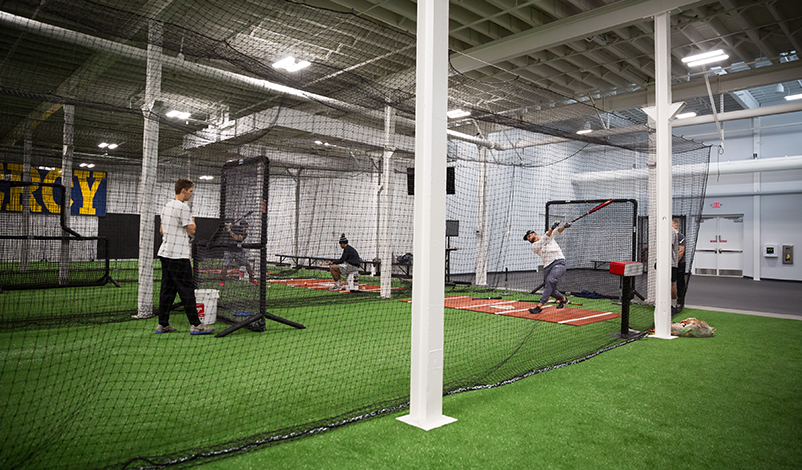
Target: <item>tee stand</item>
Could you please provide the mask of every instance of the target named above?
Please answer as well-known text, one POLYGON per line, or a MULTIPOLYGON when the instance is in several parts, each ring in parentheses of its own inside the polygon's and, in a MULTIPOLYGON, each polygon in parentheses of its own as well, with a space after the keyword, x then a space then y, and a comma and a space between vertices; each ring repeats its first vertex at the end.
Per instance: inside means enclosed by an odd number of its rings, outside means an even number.
POLYGON ((621 327, 620 331, 606 336, 629 339, 640 336, 641 332, 629 329, 630 304, 633 293, 633 277, 643 274, 643 267, 642 263, 632 262, 610 262, 610 273, 615 275, 622 276, 622 290, 621 327))

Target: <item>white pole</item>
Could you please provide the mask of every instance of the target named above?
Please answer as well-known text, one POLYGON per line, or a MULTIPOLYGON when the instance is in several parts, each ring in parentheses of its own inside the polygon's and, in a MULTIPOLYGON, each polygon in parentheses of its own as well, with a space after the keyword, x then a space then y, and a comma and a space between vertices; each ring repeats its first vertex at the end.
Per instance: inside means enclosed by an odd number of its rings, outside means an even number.
POLYGON ((144 121, 142 170, 139 194, 140 232, 138 287, 138 315, 145 316, 153 314, 153 269, 154 247, 154 227, 157 197, 160 192, 156 190, 158 155, 159 121, 151 115, 155 101, 159 99, 161 94, 162 26, 160 22, 151 21, 149 27, 149 40, 147 58, 147 67, 145 91, 145 102, 143 106, 144 121))
MULTIPOLYGON (((62 172, 62 184, 64 187, 64 193, 62 196, 62 205, 63 219, 66 227, 70 228, 72 181, 73 153, 74 153, 74 115, 75 117, 74 105, 63 104, 64 116, 63 139, 62 172)), ((65 285, 68 283, 70 258, 70 247, 68 235, 62 231, 63 239, 62 237, 59 270, 59 285, 65 285)))
POLYGON ((395 109, 388 105, 385 111, 385 147, 383 152, 382 173, 381 217, 381 236, 379 241, 380 277, 380 298, 391 298, 392 268, 392 234, 391 227, 393 200, 393 163, 395 124, 395 109))
POLYGON ((670 333, 671 313, 671 263, 672 173, 672 136, 670 123, 671 113, 671 85, 670 16, 668 11, 655 16, 655 43, 656 97, 655 101, 656 151, 656 198, 657 212, 656 235, 656 257, 657 269, 655 311, 654 310, 655 330, 654 337, 667 339, 672 338, 670 333))
MULTIPOLYGON (((24 133, 24 155, 23 174, 22 181, 27 182, 31 182, 32 142, 32 129, 30 124, 26 122, 24 133)), ((21 235, 25 237, 29 236, 30 224, 30 199, 32 188, 31 186, 25 186, 22 196, 22 204, 23 208, 22 217, 22 228, 21 235)), ((30 240, 26 238, 22 240, 20 264, 20 272, 27 273, 29 268, 30 240)))
POLYGON ((397 419, 427 431, 456 420, 442 414, 443 370, 445 243, 445 220, 446 214, 445 193, 447 140, 446 127, 448 44, 448 0, 419 0, 417 10, 416 133, 414 232, 413 248, 416 261, 413 265, 411 380, 410 414, 397 419))
POLYGON ((487 258, 488 248, 487 225, 488 216, 487 213, 487 191, 488 179, 487 156, 488 149, 482 146, 478 146, 479 158, 478 167, 477 216, 476 241, 475 284, 478 286, 487 286, 487 258))
MULTIPOLYGON (((752 199, 753 209, 753 281, 761 281, 761 263, 762 259, 761 255, 763 251, 761 244, 761 233, 760 229, 761 223, 761 199, 760 195, 761 189, 761 173, 757 172, 752 174, 753 180, 753 187, 755 194, 752 199)), ((761 116, 752 118, 753 136, 752 135, 753 144, 753 159, 758 160, 762 152, 760 147, 761 139, 761 116)))

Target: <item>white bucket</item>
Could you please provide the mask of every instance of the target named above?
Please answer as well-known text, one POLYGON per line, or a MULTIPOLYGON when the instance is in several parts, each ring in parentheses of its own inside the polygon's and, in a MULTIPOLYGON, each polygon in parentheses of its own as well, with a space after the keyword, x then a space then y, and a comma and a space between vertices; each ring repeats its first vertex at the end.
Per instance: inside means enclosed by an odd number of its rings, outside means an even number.
POLYGON ((219 297, 219 291, 212 289, 200 289, 195 291, 197 313, 202 324, 210 325, 216 323, 217 309, 217 300, 219 297))

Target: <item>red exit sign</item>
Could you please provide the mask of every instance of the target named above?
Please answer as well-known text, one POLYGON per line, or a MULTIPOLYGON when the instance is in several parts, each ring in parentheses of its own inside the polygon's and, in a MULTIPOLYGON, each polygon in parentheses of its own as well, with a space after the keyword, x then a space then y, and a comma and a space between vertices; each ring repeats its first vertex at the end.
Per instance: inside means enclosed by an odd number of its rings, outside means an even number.
POLYGON ((722 207, 722 203, 718 202, 713 202, 712 204, 711 202, 711 207, 717 208, 722 207))

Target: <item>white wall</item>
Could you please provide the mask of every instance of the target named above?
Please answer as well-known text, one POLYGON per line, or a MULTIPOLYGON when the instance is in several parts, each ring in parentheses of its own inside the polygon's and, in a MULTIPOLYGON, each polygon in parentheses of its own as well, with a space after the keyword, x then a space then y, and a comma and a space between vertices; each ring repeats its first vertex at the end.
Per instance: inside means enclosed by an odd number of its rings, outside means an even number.
MULTIPOLYGON (((743 260, 744 276, 757 279, 802 280, 802 259, 795 256, 794 265, 783 265, 780 258, 764 258, 763 245, 776 244, 780 249, 783 244, 793 244, 796 253, 802 250, 802 170, 726 175, 718 175, 712 169, 709 176, 703 215, 729 215, 744 214, 744 251, 743 260), (714 208, 713 203, 720 203, 714 208)), ((719 154, 719 141, 714 124, 675 128, 673 133, 714 145, 711 155, 711 163, 753 159, 754 153, 759 158, 776 158, 786 156, 802 155, 802 113, 784 114, 722 123, 725 133, 723 152, 719 154)))

